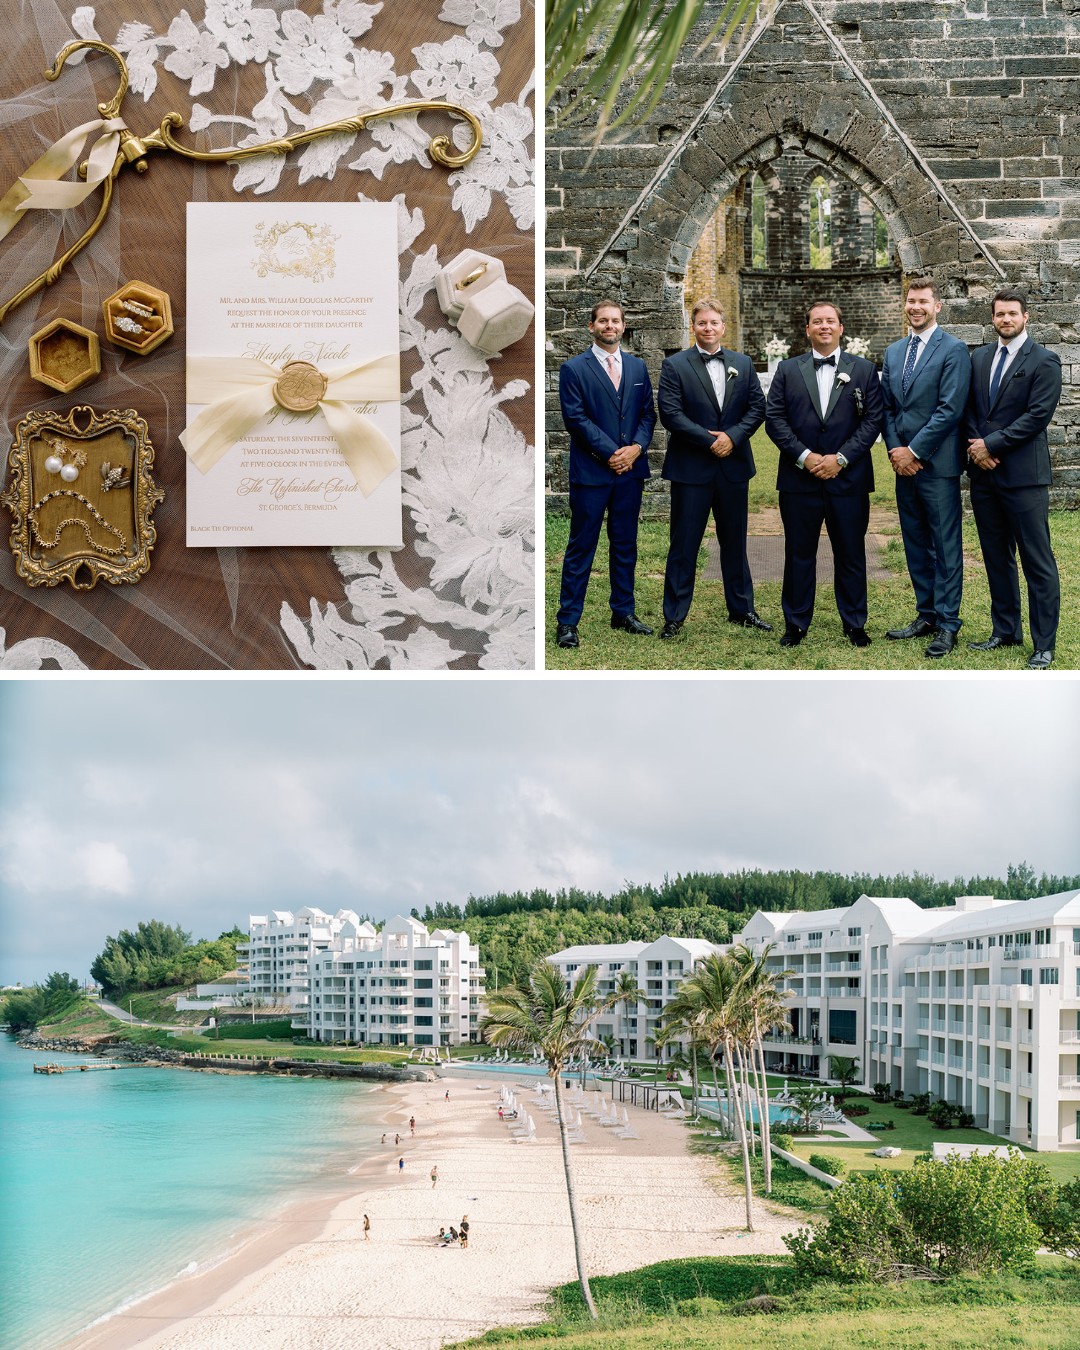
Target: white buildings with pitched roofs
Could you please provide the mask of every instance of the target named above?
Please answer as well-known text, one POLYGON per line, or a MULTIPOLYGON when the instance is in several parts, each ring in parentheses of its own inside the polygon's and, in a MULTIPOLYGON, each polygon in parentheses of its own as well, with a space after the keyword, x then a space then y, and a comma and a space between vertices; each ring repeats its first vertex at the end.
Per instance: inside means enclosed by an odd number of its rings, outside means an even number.
POLYGON ((799 1072, 827 1078, 830 1055, 857 1057, 867 1086, 882 1082, 908 1095, 927 1092, 969 1111, 982 1129, 1042 1151, 1080 1150, 1080 890, 1022 901, 963 896, 949 906, 923 909, 904 899, 862 897, 850 907, 813 912, 756 913, 736 939, 756 950, 773 943, 768 965, 784 972, 791 1029, 767 1040, 767 1066, 777 1072, 799 1072))
POLYGON ((332 916, 309 906, 294 912, 249 917, 249 941, 237 947, 247 954, 250 993, 270 1003, 286 1003, 293 1012, 293 1028, 320 1042, 346 1041, 389 1046, 455 1046, 477 1041, 484 979, 477 948, 466 934, 444 929, 429 930, 416 918, 397 916, 380 929, 344 908, 332 916))

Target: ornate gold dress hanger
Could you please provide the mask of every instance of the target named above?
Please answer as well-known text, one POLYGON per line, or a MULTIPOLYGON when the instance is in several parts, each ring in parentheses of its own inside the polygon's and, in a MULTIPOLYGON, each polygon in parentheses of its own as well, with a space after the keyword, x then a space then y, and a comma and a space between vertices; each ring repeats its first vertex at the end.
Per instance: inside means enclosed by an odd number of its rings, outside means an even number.
POLYGON ((93 238, 106 218, 118 174, 129 163, 140 173, 147 172, 149 152, 162 149, 199 162, 237 161, 268 153, 283 154, 327 135, 361 131, 371 122, 403 114, 438 111, 463 119, 471 128, 472 140, 463 151, 456 151, 448 135, 440 133, 431 138, 427 149, 433 161, 448 169, 466 166, 482 146, 482 129, 478 119, 462 106, 437 100, 421 100, 402 103, 347 118, 255 146, 202 152, 175 141, 173 132, 184 125, 183 115, 170 111, 155 131, 139 138, 124 123, 119 113, 130 82, 124 55, 105 42, 84 39, 65 45, 44 75, 49 82, 57 79, 67 59, 79 49, 91 49, 109 55, 119 67, 120 81, 116 95, 97 106, 101 118, 69 131, 29 168, 0 201, 0 239, 29 208, 64 208, 76 204, 101 185, 102 199, 98 213, 81 237, 45 270, 0 307, 0 324, 11 310, 59 277, 65 265, 93 238), (62 175, 74 164, 90 134, 101 132, 87 161, 79 166, 80 184, 62 180, 62 175))

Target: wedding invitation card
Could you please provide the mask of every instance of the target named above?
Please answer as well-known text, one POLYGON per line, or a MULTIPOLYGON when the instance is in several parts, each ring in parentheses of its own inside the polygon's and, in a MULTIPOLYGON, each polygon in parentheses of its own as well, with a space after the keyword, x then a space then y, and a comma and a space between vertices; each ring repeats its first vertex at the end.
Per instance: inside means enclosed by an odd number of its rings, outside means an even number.
POLYGON ((187 545, 400 547, 402 543, 398 313, 397 207, 390 203, 190 203, 187 208, 187 425, 181 439, 187 454, 187 545))

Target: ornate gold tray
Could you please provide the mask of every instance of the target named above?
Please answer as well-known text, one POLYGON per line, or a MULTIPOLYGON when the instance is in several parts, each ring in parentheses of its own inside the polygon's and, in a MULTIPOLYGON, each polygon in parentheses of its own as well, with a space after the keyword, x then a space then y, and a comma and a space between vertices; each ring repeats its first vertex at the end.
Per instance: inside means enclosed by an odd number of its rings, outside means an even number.
POLYGON ((156 533, 151 517, 154 507, 165 498, 151 476, 154 454, 146 422, 132 409, 99 413, 84 404, 67 413, 31 412, 17 426, 9 457, 11 480, 0 501, 14 516, 10 542, 18 574, 30 585, 54 586, 67 579, 76 590, 89 590, 102 578, 111 584, 136 581, 148 571, 156 533))

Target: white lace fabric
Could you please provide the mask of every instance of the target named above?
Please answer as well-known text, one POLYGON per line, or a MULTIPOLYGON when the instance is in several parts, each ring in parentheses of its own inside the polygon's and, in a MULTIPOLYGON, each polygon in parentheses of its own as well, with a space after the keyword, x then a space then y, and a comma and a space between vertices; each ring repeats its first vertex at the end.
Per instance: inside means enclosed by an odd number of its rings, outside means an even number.
MULTIPOLYGON (((136 134, 151 131, 170 110, 186 117, 177 138, 202 149, 253 144, 408 99, 439 98, 463 104, 482 121, 485 147, 467 167, 450 173, 428 161, 428 138, 446 126, 431 114, 376 123, 368 131, 321 140, 291 154, 203 167, 157 152, 144 176, 125 169, 105 227, 52 286, 13 312, 0 329, 0 390, 9 432, 31 408, 134 408, 148 421, 157 456, 153 475, 168 495, 154 516, 159 536, 150 571, 136 586, 29 588, 16 576, 10 552, 0 548, 0 668, 32 669, 43 664, 111 668, 529 669, 534 657, 533 333, 491 362, 449 326, 434 300, 434 276, 461 248, 474 247, 502 258, 512 282, 531 294, 533 266, 533 14, 517 0, 454 0, 368 4, 355 0, 199 0, 189 9, 169 0, 79 6, 35 0, 18 51, 0 79, 0 126, 9 180, 66 130, 90 119, 117 85, 113 63, 97 55, 68 65, 53 85, 40 78, 60 47, 77 36, 104 40, 124 52, 132 79, 122 116, 136 134), (184 201, 259 200, 394 200, 399 210, 403 497, 407 546, 400 552, 299 549, 187 549, 184 540, 184 457, 177 438, 184 420, 184 201), (131 278, 163 287, 172 299, 177 336, 145 358, 102 344, 102 376, 66 397, 28 379, 27 338, 60 315, 102 332, 101 301, 131 278)), ((72 212, 37 212, 0 244, 4 300, 70 246, 97 210, 98 195, 72 212)), ((453 137, 466 145, 468 129, 456 122, 453 137)))

